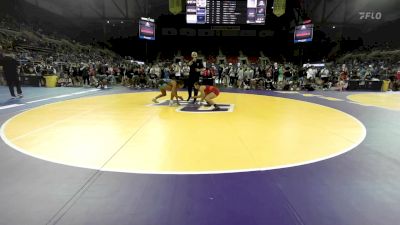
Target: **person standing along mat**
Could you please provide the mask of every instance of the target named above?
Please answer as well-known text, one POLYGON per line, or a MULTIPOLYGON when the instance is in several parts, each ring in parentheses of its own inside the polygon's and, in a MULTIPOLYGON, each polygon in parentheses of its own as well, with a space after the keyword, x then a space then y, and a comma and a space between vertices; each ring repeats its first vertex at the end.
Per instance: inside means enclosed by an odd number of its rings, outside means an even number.
MULTIPOLYGON (((194 88, 194 84, 194 83, 199 82, 200 74, 200 73, 204 67, 203 64, 202 60, 198 59, 197 56, 198 58, 197 52, 192 52, 191 55, 192 59, 188 64, 190 67, 189 77, 187 83, 188 93, 188 97, 187 101, 189 101, 192 96, 192 90, 194 89, 194 95, 196 95, 198 94, 198 90, 194 88)), ((195 103, 196 99, 194 99, 193 103, 195 103)))
POLYGON ((14 91, 14 87, 16 87, 18 96, 19 98, 23 98, 20 82, 19 83, 18 71, 17 73, 19 63, 15 60, 13 56, 7 55, 4 54, 2 48, 0 48, 0 64, 3 68, 4 74, 5 79, 9 88, 10 93, 12 98, 16 98, 17 96, 16 96, 14 91))

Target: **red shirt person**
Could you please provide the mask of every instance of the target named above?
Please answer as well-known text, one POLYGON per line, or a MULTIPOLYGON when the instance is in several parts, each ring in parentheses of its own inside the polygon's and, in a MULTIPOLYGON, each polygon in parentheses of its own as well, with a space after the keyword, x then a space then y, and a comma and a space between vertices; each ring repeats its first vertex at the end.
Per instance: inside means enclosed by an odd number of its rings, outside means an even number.
POLYGON ((219 107, 213 100, 214 99, 218 96, 220 92, 218 88, 214 86, 208 85, 200 85, 197 81, 194 85, 195 89, 197 89, 200 93, 199 95, 192 97, 195 98, 201 98, 201 100, 200 102, 204 100, 208 103, 207 104, 211 106, 211 105, 215 107, 214 108, 213 110, 217 110, 221 109, 219 107))

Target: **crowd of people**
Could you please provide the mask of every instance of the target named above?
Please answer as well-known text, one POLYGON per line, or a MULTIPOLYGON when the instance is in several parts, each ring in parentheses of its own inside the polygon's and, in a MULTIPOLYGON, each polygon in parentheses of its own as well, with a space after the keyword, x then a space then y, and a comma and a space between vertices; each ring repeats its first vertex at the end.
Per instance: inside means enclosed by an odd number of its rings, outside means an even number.
MULTIPOLYGON (((296 66, 290 63, 274 63, 261 65, 257 64, 244 65, 229 63, 223 64, 203 63, 204 69, 202 69, 200 78, 203 83, 223 86, 229 88, 251 89, 282 90, 311 90, 315 89, 330 90, 345 90, 348 86, 348 82, 352 80, 359 81, 362 86, 362 82, 390 80, 389 90, 399 90, 400 84, 400 62, 393 63, 386 61, 375 61, 361 62, 353 59, 351 62, 343 63, 329 63, 307 64, 300 66, 296 66)), ((182 62, 166 64, 159 63, 137 66, 135 69, 117 68, 117 77, 121 77, 125 86, 136 88, 150 87, 152 88, 156 87, 159 80, 172 78, 189 81, 190 67, 186 61, 182 62)))
MULTIPOLYGON (((200 62, 204 68, 200 72, 200 80, 206 84, 219 85, 229 88, 279 90, 302 90, 321 89, 326 90, 330 89, 345 90, 349 80, 358 80, 362 81, 375 80, 391 80, 390 90, 399 90, 400 68, 399 63, 389 63, 385 61, 377 61, 361 62, 353 59, 351 62, 337 64, 337 63, 306 64, 302 66, 297 66, 290 63, 253 64, 247 65, 229 63, 221 64, 200 62)), ((157 88, 161 80, 175 79, 193 83, 189 80, 190 68, 189 61, 184 61, 172 63, 158 62, 146 64, 120 58, 108 60, 95 55, 93 59, 83 57, 79 54, 57 55, 44 57, 41 53, 31 54, 25 51, 13 53, 20 65, 19 74, 23 76, 35 76, 58 75, 58 86, 72 87, 77 86, 107 88, 107 85, 114 85, 118 84, 131 88, 157 88)), ((41 85, 45 85, 45 80, 41 79, 41 85)))
MULTIPOLYGON (((223 86, 227 88, 279 90, 312 90, 319 89, 326 90, 330 89, 345 90, 348 86, 348 80, 357 80, 361 83, 370 80, 391 80, 388 90, 399 90, 400 84, 400 51, 373 52, 366 53, 348 54, 334 62, 310 63, 298 66, 288 62, 269 62, 253 61, 246 64, 241 64, 236 61, 227 61, 221 64, 211 60, 209 56, 196 57, 196 63, 199 70, 199 79, 192 79, 190 75, 192 62, 191 57, 183 57, 179 60, 172 59, 162 62, 144 63, 135 61, 129 58, 123 58, 112 52, 96 46, 84 45, 65 39, 50 37, 36 31, 18 31, 10 29, 10 24, 3 20, 0 24, 0 45, 4 54, 13 57, 18 63, 18 75, 25 77, 40 77, 38 85, 46 85, 44 77, 48 75, 56 75, 58 79, 57 86, 74 87, 78 86, 89 87, 106 88, 110 85, 121 85, 130 88, 158 88, 163 81, 170 79, 183 80, 187 87, 194 89, 194 83, 199 81, 204 84, 218 86, 223 86)), ((5 84, 5 81, 0 79, 0 84, 5 84)))

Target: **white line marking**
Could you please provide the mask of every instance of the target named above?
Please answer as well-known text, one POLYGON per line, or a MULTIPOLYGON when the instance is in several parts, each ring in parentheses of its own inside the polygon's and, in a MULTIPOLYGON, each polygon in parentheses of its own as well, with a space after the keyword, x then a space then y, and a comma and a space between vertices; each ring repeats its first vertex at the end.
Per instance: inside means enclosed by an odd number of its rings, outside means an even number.
POLYGON ((98 89, 94 89, 94 90, 83 91, 74 93, 61 95, 53 97, 42 99, 31 101, 27 102, 27 104, 35 103, 39 102, 46 101, 53 99, 58 99, 62 98, 69 97, 76 95, 88 93, 96 91, 100 91, 98 89))
POLYGON ((64 94, 66 95, 61 95, 53 97, 55 99, 69 97, 73 95, 71 94, 64 94))
POLYGON ((50 100, 52 98, 44 98, 46 99, 41 99, 27 102, 27 104, 29 104, 39 102, 50 100))
POLYGON ((10 105, 1 106, 0 109, 0 110, 3 109, 13 108, 16 107, 24 105, 25 104, 12 104, 10 105))

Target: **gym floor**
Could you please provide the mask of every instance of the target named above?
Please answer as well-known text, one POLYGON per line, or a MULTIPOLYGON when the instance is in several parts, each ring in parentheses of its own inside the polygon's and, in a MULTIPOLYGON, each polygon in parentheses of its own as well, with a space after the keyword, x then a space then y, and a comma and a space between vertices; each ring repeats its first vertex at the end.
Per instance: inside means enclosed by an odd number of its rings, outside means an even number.
POLYGON ((0 119, 1 125, 0 158, 0 224, 10 225, 63 224, 136 224, 140 225, 155 224, 171 225, 182 224, 229 224, 336 225, 340 224, 357 225, 397 224, 400 219, 400 178, 400 142, 397 138, 400 134, 400 93, 314 91, 310 92, 286 92, 223 90, 215 102, 223 105, 221 112, 205 107, 183 103, 181 107, 169 107, 163 102, 154 105, 150 100, 159 93, 154 90, 132 90, 122 87, 103 90, 83 88, 45 88, 23 87, 24 99, 9 99, 8 87, 0 87, 0 119))

